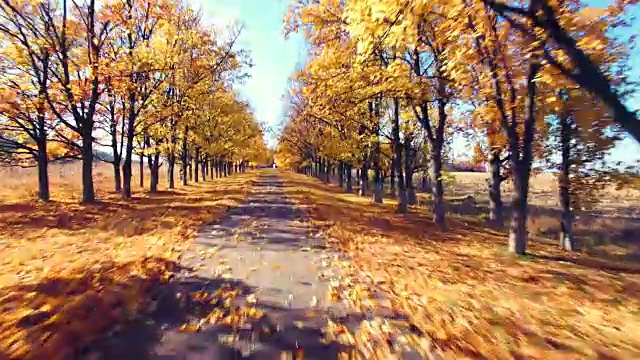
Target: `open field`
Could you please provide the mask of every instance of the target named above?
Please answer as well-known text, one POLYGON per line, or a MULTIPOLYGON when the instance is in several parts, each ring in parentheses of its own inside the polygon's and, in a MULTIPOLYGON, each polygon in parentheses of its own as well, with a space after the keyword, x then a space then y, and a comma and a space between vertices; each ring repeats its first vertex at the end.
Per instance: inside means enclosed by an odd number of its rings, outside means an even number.
MULTIPOLYGON (((574 227, 575 235, 584 251, 616 254, 640 261, 640 192, 632 189, 624 189, 616 190, 612 185, 602 193, 593 209, 577 212, 574 227)), ((542 241, 546 239, 558 239, 560 232, 560 209, 558 205, 558 188, 556 178, 551 174, 539 174, 532 178, 529 197, 530 211, 528 226, 530 235, 542 241)), ((454 173, 455 179, 453 186, 448 192, 454 198, 473 196, 478 205, 473 210, 452 204, 451 210, 460 214, 483 219, 488 213, 488 196, 485 173, 454 173)), ((502 188, 506 219, 509 220, 509 202, 513 194, 512 185, 507 181, 502 188)))
MULTIPOLYGON (((430 220, 431 214, 423 208, 415 208, 406 216, 395 214, 393 200, 384 205, 372 204, 370 199, 342 193, 338 188, 299 174, 287 173, 287 194, 306 206, 310 216, 335 246, 351 255, 353 268, 344 270, 366 278, 389 294, 393 306, 411 317, 411 325, 432 339, 434 344, 445 352, 446 358, 541 359, 561 358, 565 359, 594 358, 622 359, 637 358, 640 353, 640 342, 636 336, 640 331, 640 264, 631 258, 613 260, 588 253, 568 253, 559 251, 554 241, 535 238, 529 245, 530 254, 519 258, 506 252, 506 232, 488 229, 484 222, 473 216, 450 216, 448 232, 439 232, 430 220)), ((354 302, 364 304, 367 292, 358 284, 350 293, 354 302)))
MULTIPOLYGON (((574 235, 583 251, 604 256, 612 255, 616 259, 628 259, 640 262, 640 191, 632 189, 616 189, 612 186, 602 192, 593 209, 577 212, 574 222, 574 235)), ((531 238, 544 242, 551 242, 559 239, 561 211, 558 202, 558 190, 557 181, 553 174, 545 173, 533 176, 530 184, 528 230, 531 238)), ((454 180, 445 189, 446 207, 449 215, 486 221, 489 213, 487 173, 477 172, 452 172, 454 180), (475 206, 470 206, 466 200, 469 196, 473 198, 475 206)), ((508 180, 502 186, 502 196, 505 214, 505 224, 508 224, 510 216, 510 200, 513 195, 512 186, 508 180)), ((430 195, 420 189, 420 175, 416 174, 413 179, 418 195, 419 207, 430 207, 429 201, 430 195)), ((388 192, 388 180, 385 184, 385 191, 388 192)), ((394 200, 387 196, 386 201, 394 200)), ((357 192, 358 186, 354 186, 357 192)), ((370 188, 374 187, 372 182, 370 188)), ((334 178, 334 183, 338 180, 334 178)))
POLYGON ((32 358, 61 359, 73 357, 86 344, 117 329, 124 322, 154 307, 153 292, 157 285, 168 279, 176 266, 175 260, 200 226, 221 216, 226 210, 244 199, 255 173, 238 174, 231 177, 193 184, 170 191, 162 178, 159 193, 151 195, 136 187, 132 201, 124 201, 114 192, 111 166, 99 163, 94 170, 98 202, 92 205, 80 205, 80 163, 52 165, 50 170, 52 202, 44 205, 35 201, 36 178, 32 169, 2 169, 0 177, 0 358, 32 358))

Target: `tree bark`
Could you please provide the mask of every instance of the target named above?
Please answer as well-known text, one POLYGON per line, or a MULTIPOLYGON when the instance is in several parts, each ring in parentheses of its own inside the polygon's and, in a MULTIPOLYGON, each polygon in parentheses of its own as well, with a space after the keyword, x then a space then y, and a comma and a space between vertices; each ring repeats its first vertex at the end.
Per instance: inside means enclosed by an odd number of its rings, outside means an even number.
POLYGON ((201 171, 202 181, 205 182, 207 176, 206 176, 208 165, 206 158, 202 158, 204 159, 201 159, 201 171))
POLYGON ((199 182, 199 169, 200 153, 200 149, 197 147, 196 146, 195 153, 193 159, 194 164, 193 165, 195 171, 194 172, 194 182, 197 183, 199 182))
POLYGON ((438 86, 438 94, 439 98, 437 102, 438 106, 438 124, 434 136, 430 136, 431 162, 431 176, 432 186, 434 222, 440 229, 445 229, 446 225, 445 223, 444 194, 444 188, 442 178, 442 150, 444 143, 444 131, 447 117, 446 110, 447 101, 445 85, 441 79, 438 86))
POLYGON ((151 159, 150 170, 150 193, 157 193, 158 189, 159 177, 159 167, 160 153, 155 151, 154 155, 149 157, 151 159))
POLYGON ((169 154, 168 159, 168 185, 169 189, 174 189, 175 187, 175 181, 174 177, 175 169, 175 154, 173 151, 169 154))
POLYGON ((442 179, 442 164, 441 151, 432 146, 431 162, 430 166, 431 174, 430 178, 433 180, 431 182, 432 188, 431 192, 433 197, 433 203, 434 223, 441 229, 445 229, 445 220, 444 201, 443 197, 444 193, 444 189, 442 179))
POLYGON ((139 185, 142 190, 144 187, 144 156, 142 152, 139 155, 139 185))
POLYGON ((523 255, 526 251, 527 239, 528 193, 531 167, 532 163, 532 146, 535 130, 535 103, 536 85, 534 80, 540 67, 539 63, 534 61, 530 65, 527 80, 527 95, 525 105, 526 112, 522 145, 522 153, 520 157, 519 144, 519 137, 516 128, 511 128, 510 134, 510 149, 509 149, 511 164, 513 171, 513 178, 515 195, 513 199, 513 214, 510 225, 508 248, 510 252, 523 255))
POLYGON ((368 166, 368 157, 366 153, 362 156, 362 167, 360 170, 359 183, 360 187, 359 192, 359 196, 366 196, 368 191, 368 186, 369 182, 368 171, 369 167, 368 166))
POLYGON ((406 185, 403 172, 402 165, 403 145, 400 139, 400 107, 398 98, 393 98, 393 116, 392 131, 394 155, 396 160, 395 166, 398 188, 398 201, 397 212, 404 214, 408 212, 406 185))
POLYGON ((188 147, 187 138, 188 140, 189 127, 185 125, 185 129, 182 140, 182 155, 181 153, 182 159, 182 183, 185 187, 188 183, 188 147))
POLYGON ((115 112, 115 105, 111 106, 110 104, 110 115, 111 121, 110 125, 109 130, 111 141, 111 146, 113 154, 113 160, 112 164, 114 173, 114 188, 116 192, 122 192, 122 182, 120 166, 121 166, 121 154, 119 150, 118 141, 117 128, 117 124, 115 112))
POLYGON ((38 150, 36 158, 38 171, 38 181, 39 191, 38 196, 41 201, 46 202, 50 200, 49 182, 48 173, 48 164, 47 149, 46 138, 42 136, 46 135, 44 131, 40 132, 37 147, 38 145, 38 150))
POLYGON ((397 199, 397 195, 396 176, 396 159, 395 155, 392 155, 391 159, 390 174, 389 178, 390 184, 389 192, 390 196, 394 199, 397 199))
POLYGON ((428 174, 428 170, 426 170, 422 172, 421 185, 421 190, 424 192, 431 193, 432 191, 432 185, 428 174))
POLYGON ((93 178, 93 160, 94 156, 93 151, 93 140, 92 133, 93 125, 83 128, 82 145, 82 203, 93 203, 95 200, 95 196, 93 178))
POLYGON ((573 212, 571 204, 570 183, 571 157, 571 119, 568 114, 564 114, 560 119, 561 123, 560 133, 561 149, 561 170, 559 178, 559 193, 562 212, 561 223, 560 246, 563 250, 570 251, 574 251, 574 241, 572 232, 573 218, 573 212))
POLYGON ((414 168, 415 152, 412 146, 413 134, 407 134, 404 140, 405 162, 405 175, 407 199, 407 203, 410 205, 415 205, 417 202, 417 198, 415 188, 413 181, 414 168))
POLYGON ((331 163, 329 159, 325 157, 325 169, 326 167, 325 176, 325 180, 324 178, 325 183, 331 183, 331 179, 332 167, 331 163))
MULTIPOLYGON (((133 159, 133 149, 135 133, 135 105, 136 97, 135 92, 129 91, 128 97, 126 135, 125 159, 123 166, 123 191, 122 189, 123 198, 130 199, 132 195, 133 165, 132 163, 133 159)), ((142 171, 140 175, 142 177, 142 171)))
POLYGON ((346 174, 346 192, 349 193, 353 193, 353 188, 352 169, 352 165, 350 164, 346 164, 346 170, 345 168, 346 174))
POLYGON ((504 219, 503 204, 501 196, 501 185, 502 181, 501 168, 501 162, 500 155, 501 151, 497 149, 492 149, 489 154, 489 169, 490 173, 489 180, 489 220, 491 224, 498 228, 504 227, 504 219))
POLYGON ((376 203, 383 203, 383 179, 381 174, 380 153, 380 143, 376 140, 373 145, 373 157, 374 179, 374 188, 373 201, 376 203))
POLYGON ((519 164, 512 164, 515 168, 513 180, 514 184, 514 197, 512 203, 513 213, 510 225, 509 238, 509 251, 518 254, 523 254, 526 252, 527 232, 527 218, 528 202, 527 195, 528 186, 527 171, 523 165, 517 162, 519 164))

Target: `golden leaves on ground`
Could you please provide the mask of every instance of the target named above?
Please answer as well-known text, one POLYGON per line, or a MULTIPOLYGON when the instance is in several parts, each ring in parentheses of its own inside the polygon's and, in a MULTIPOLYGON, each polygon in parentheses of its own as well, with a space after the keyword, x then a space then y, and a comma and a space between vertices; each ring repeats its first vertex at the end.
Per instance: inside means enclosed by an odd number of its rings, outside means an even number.
POLYGON ((118 330, 125 323, 155 309, 157 287, 171 278, 177 266, 175 260, 201 225, 222 215, 228 206, 225 202, 236 204, 244 198, 256 173, 247 173, 153 196, 144 195, 130 202, 122 202, 117 195, 106 197, 103 203, 85 206, 63 201, 46 205, 32 205, 28 204, 4 205, 0 217, 0 251, 2 255, 0 283, 0 358, 34 358, 61 359, 73 356, 74 352, 100 337, 118 330))
POLYGON ((501 252, 503 234, 484 228, 479 222, 469 219, 452 219, 451 230, 445 233, 436 230, 425 210, 416 209, 417 215, 401 216, 394 213, 393 204, 375 205, 351 195, 340 194, 339 189, 321 184, 316 180, 292 173, 286 173, 288 195, 309 206, 307 210, 317 226, 321 227, 331 246, 349 255, 350 262, 331 261, 342 271, 343 278, 331 284, 330 297, 342 300, 371 317, 353 335, 359 350, 370 358, 385 358, 389 353, 397 354, 404 344, 427 357, 437 358, 441 349, 444 357, 458 358, 462 356, 507 359, 518 357, 538 359, 607 357, 616 359, 633 358, 640 352, 640 342, 634 334, 640 333, 640 323, 637 310, 640 306, 640 274, 631 268, 624 268, 602 261, 597 262, 585 254, 570 254, 559 252, 555 246, 539 242, 530 245, 535 256, 519 258, 501 252), (389 306, 392 314, 405 314, 409 320, 390 320, 388 316, 375 316, 386 311, 389 306), (373 296, 376 288, 381 289, 387 300, 373 296))
MULTIPOLYGON (((251 321, 259 320, 264 316, 264 312, 255 307, 256 300, 254 294, 249 294, 245 300, 248 306, 238 306, 234 304, 241 294, 241 290, 232 286, 231 284, 224 284, 212 294, 202 291, 186 294, 181 294, 182 298, 190 298, 190 306, 200 304, 200 307, 206 308, 212 304, 212 310, 204 316, 193 321, 182 325, 181 331, 195 332, 199 331, 205 326, 220 324, 231 326, 235 335, 241 329, 251 326, 251 321)), ((272 331, 267 328, 260 328, 256 330, 265 333, 269 333, 272 331)))

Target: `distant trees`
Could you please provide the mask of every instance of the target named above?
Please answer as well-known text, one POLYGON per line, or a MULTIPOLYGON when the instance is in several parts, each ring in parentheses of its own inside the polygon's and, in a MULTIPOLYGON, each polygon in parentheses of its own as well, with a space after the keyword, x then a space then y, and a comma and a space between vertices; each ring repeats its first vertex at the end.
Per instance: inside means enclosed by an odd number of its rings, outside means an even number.
POLYGON ((95 159, 95 143, 111 147, 116 191, 122 191, 123 197, 131 197, 132 164, 134 151, 143 154, 150 170, 149 191, 157 191, 160 167, 166 160, 169 164, 169 186, 174 187, 174 168, 177 157, 185 159, 184 167, 205 163, 205 169, 233 164, 241 170, 248 161, 265 158, 267 151, 260 128, 247 106, 241 102, 231 88, 233 82, 242 79, 249 60, 243 50, 235 48, 240 29, 232 29, 227 39, 202 26, 197 14, 185 4, 161 0, 121 0, 104 2, 67 0, 47 1, 1 0, 0 5, 0 149, 5 165, 38 166, 40 200, 49 201, 47 166, 49 160, 64 157, 75 157, 82 160, 82 201, 88 203, 95 201, 92 170, 95 159))

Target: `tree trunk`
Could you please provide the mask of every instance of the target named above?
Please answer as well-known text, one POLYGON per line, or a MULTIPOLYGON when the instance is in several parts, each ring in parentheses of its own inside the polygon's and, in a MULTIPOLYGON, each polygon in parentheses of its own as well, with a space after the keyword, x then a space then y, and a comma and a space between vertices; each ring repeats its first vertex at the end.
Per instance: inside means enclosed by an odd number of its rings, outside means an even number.
POLYGON ((444 229, 445 223, 444 198, 443 200, 444 191, 442 179, 442 163, 441 152, 434 146, 432 151, 430 168, 431 172, 431 177, 433 204, 434 222, 440 229, 444 229))
POLYGON ((144 156, 142 152, 139 155, 139 185, 142 190, 144 187, 144 156))
POLYGON ((397 212, 404 214, 408 212, 406 185, 403 173, 402 165, 403 145, 400 139, 400 107, 398 98, 393 98, 393 120, 392 127, 393 145, 395 160, 395 166, 398 188, 398 201, 397 212))
POLYGON ((347 164, 346 167, 346 192, 349 193, 353 193, 353 187, 352 170, 352 166, 351 164, 347 164))
POLYGON ((560 136, 561 146, 561 170, 559 178, 559 193, 562 212, 560 242, 560 246, 563 250, 574 251, 574 240, 572 235, 573 215, 573 211, 571 206, 570 183, 571 155, 571 119, 569 115, 563 115, 560 120, 561 122, 560 136))
POLYGON ((405 136, 404 142, 405 160, 405 175, 407 198, 407 203, 410 205, 415 205, 417 202, 417 198, 413 181, 414 165, 415 155, 415 151, 412 146, 413 134, 408 134, 410 135, 405 136))
POLYGON ((46 107, 44 100, 47 91, 48 71, 48 55, 43 62, 43 75, 39 90, 40 101, 37 108, 37 153, 36 158, 38 170, 38 182, 39 190, 38 195, 40 200, 47 203, 50 199, 50 194, 48 172, 47 136, 46 127, 46 107))
POLYGON ((185 133, 183 134, 182 145, 182 182, 185 187, 188 183, 188 147, 187 140, 188 136, 189 128, 188 126, 185 126, 185 133))
POLYGON ((512 217, 510 225, 509 240, 509 251, 518 254, 524 254, 526 251, 527 233, 528 187, 528 172, 520 162, 516 161, 517 164, 510 165, 515 168, 513 177, 514 187, 514 197, 512 203, 512 217))
POLYGON ((152 191, 153 184, 154 168, 153 159, 153 155, 150 151, 151 147, 151 137, 149 136, 145 136, 144 139, 144 145, 147 150, 150 153, 146 156, 147 160, 147 164, 149 171, 150 178, 149 183, 150 187, 149 189, 151 193, 152 191))
POLYGON ((331 177, 332 167, 331 163, 328 158, 325 157, 324 161, 325 163, 325 180, 324 178, 325 183, 331 183, 331 177))
POLYGON ((201 159, 201 171, 202 181, 205 182, 206 180, 206 174, 208 166, 207 167, 208 162, 207 162, 206 158, 202 158, 204 159, 201 159))
POLYGON ((432 191, 432 187, 430 179, 428 174, 428 170, 424 170, 422 173, 421 182, 421 191, 429 193, 433 192, 432 191))
POLYGON ((114 177, 114 188, 116 192, 118 192, 122 191, 121 167, 120 161, 114 159, 113 165, 114 177))
POLYGON ((342 190, 344 186, 344 169, 345 167, 343 162, 341 160, 338 164, 338 181, 340 189, 342 190))
POLYGON ((194 180, 193 165, 193 157, 191 154, 187 153, 187 168, 188 172, 189 180, 192 181, 194 180))
POLYGON ((444 82, 440 81, 438 87, 438 94, 439 98, 437 102, 438 106, 438 124, 434 136, 430 137, 431 161, 431 174, 433 203, 434 223, 442 230, 446 228, 445 220, 444 197, 444 190, 442 178, 442 150, 444 143, 444 133, 447 115, 446 110, 447 101, 446 100, 446 94, 444 82))
POLYGON ((158 151, 152 156, 148 156, 151 161, 150 166, 150 193, 157 193, 158 189, 159 177, 159 165, 160 155, 158 151))
POLYGON ((93 176, 93 143, 92 130, 93 126, 84 125, 87 127, 83 129, 82 144, 82 203, 93 203, 95 200, 94 184, 92 174, 93 176))
POLYGON ((489 168, 490 172, 489 183, 489 219, 492 225, 501 229, 504 225, 503 204, 501 197, 501 185, 502 181, 501 168, 501 162, 500 155, 501 151, 494 149, 489 153, 489 168))
POLYGON ((135 93, 130 91, 128 100, 129 102, 126 129, 126 135, 125 158, 122 171, 123 171, 123 185, 122 192, 123 198, 128 199, 132 198, 133 164, 133 149, 135 133, 135 122, 134 124, 135 116, 135 93))
POLYGON ((540 66, 536 61, 530 64, 527 80, 527 96, 525 104, 526 113, 522 145, 522 154, 520 158, 519 145, 519 138, 516 128, 511 128, 510 143, 510 155, 511 165, 514 172, 513 177, 514 189, 515 195, 513 199, 513 215, 511 220, 508 246, 511 253, 522 254, 526 253, 527 233, 528 191, 529 187, 530 173, 532 162, 532 146, 535 130, 535 101, 536 85, 534 81, 540 66))
POLYGON ((369 169, 368 158, 366 151, 365 153, 362 157, 362 168, 360 169, 359 184, 360 182, 359 196, 366 196, 367 194, 368 187, 369 183, 368 170, 369 169))
POLYGON ((175 167, 175 154, 173 151, 169 154, 168 159, 168 179, 169 189, 174 189, 175 187, 175 181, 174 177, 175 167))
POLYGON ((193 156, 194 167, 194 182, 197 183, 199 182, 199 171, 200 153, 200 149, 196 147, 194 157, 193 156))
POLYGON ((389 193, 392 198, 395 199, 397 198, 396 175, 396 159, 395 155, 392 155, 391 159, 390 174, 390 186, 389 193))
POLYGON ((120 167, 121 155, 119 151, 118 145, 117 124, 115 118, 115 111, 114 107, 111 107, 111 121, 109 130, 111 139, 111 146, 113 154, 113 164, 114 178, 114 188, 116 192, 122 191, 122 185, 121 172, 120 167))
POLYGON ((374 178, 374 188, 373 201, 376 203, 383 203, 383 179, 381 174, 380 153, 380 146, 379 141, 376 140, 373 145, 373 156, 374 178))
POLYGON ((221 173, 220 165, 220 161, 216 158, 215 160, 214 158, 214 169, 216 178, 220 178, 221 177, 220 173, 221 173))
POLYGON ((50 200, 49 182, 48 173, 48 166, 47 147, 45 135, 44 128, 43 131, 39 133, 38 146, 38 150, 36 158, 38 170, 38 179, 39 191, 38 196, 41 201, 46 202, 50 200))

